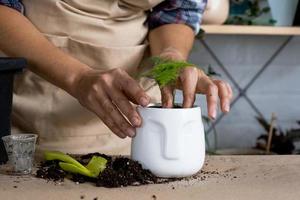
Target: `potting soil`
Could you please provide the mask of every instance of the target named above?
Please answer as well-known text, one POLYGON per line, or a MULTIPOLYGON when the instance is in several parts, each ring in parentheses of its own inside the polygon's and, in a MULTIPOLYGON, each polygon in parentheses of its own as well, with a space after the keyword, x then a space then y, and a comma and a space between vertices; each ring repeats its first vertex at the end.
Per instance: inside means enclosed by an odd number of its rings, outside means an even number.
POLYGON ((77 174, 70 174, 65 172, 59 167, 58 162, 60 161, 48 161, 41 163, 36 173, 36 176, 50 181, 60 182, 64 181, 64 178, 69 177, 73 181, 77 183, 81 183, 90 182, 95 183, 96 186, 101 187, 107 187, 112 188, 117 187, 136 186, 150 184, 171 182, 179 179, 167 179, 159 178, 152 174, 149 170, 143 169, 141 164, 129 158, 120 156, 118 157, 113 157, 103 154, 97 153, 93 153, 78 157, 77 160, 85 166, 93 156, 101 156, 108 160, 107 165, 103 172, 101 172, 97 178, 91 178, 87 177, 77 174))

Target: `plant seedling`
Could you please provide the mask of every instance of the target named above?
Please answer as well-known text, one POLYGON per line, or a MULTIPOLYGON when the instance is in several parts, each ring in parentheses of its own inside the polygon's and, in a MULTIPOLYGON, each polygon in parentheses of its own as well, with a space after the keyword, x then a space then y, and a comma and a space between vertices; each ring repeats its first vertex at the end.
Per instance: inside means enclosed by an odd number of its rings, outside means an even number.
POLYGON ((106 167, 107 160, 105 158, 98 156, 93 156, 92 158, 87 165, 88 166, 84 166, 76 160, 70 156, 61 152, 57 151, 46 151, 44 155, 45 156, 45 160, 58 160, 63 162, 59 162, 59 165, 64 171, 72 173, 79 174, 89 177, 94 178, 98 177, 99 173, 101 173, 106 167))
POLYGON ((194 64, 184 61, 177 61, 168 59, 164 59, 159 57, 153 57, 152 60, 154 64, 153 68, 149 71, 142 74, 140 75, 142 76, 154 79, 159 86, 159 87, 163 87, 169 85, 175 85, 180 72, 183 68, 188 67, 195 66, 194 64))
MULTIPOLYGON (((145 77, 150 78, 155 80, 155 84, 153 86, 157 84, 161 88, 167 86, 175 86, 177 80, 180 74, 180 71, 186 67, 191 67, 195 66, 194 64, 184 61, 179 61, 161 58, 159 57, 153 57, 151 60, 153 61, 154 65, 152 69, 140 75, 141 77, 145 77)), ((175 89, 173 95, 175 96, 175 89)), ((174 101, 172 105, 175 105, 174 101)), ((174 97, 173 102, 175 99, 174 97)))

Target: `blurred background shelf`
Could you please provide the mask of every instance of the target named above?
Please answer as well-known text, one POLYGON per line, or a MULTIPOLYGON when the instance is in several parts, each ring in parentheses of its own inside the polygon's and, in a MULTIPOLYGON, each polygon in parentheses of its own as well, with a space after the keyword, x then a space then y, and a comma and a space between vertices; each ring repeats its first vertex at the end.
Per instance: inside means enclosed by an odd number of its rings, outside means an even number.
MULTIPOLYGON (((300 107, 295 106, 300 100, 300 88, 292 86, 300 84, 299 74, 300 70, 299 54, 300 50, 300 0, 289 0, 285 1, 275 0, 208 0, 207 8, 204 14, 201 27, 206 33, 200 32, 195 42, 195 46, 190 57, 191 62, 207 69, 211 69, 220 75, 222 79, 227 80, 233 88, 234 97, 231 103, 231 112, 226 115, 219 112, 217 118, 212 122, 208 121, 205 127, 208 152, 219 153, 215 150, 250 149, 256 146, 260 136, 266 132, 256 118, 264 119, 268 123, 273 112, 278 115, 278 128, 286 133, 290 130, 300 128, 300 121, 299 117, 300 107)), ((197 99, 205 116, 206 114, 206 99, 198 94, 197 99)), ((296 150, 291 152, 300 152, 300 142, 293 140, 296 150)), ((235 153, 230 150, 230 154, 235 153)), ((277 146, 285 146, 281 144, 277 146)))
POLYGON ((256 26, 236 25, 203 25, 202 28, 207 34, 221 34, 219 35, 226 34, 251 35, 279 35, 300 36, 300 27, 286 27, 266 26, 256 26))
MULTIPOLYGON (((292 86, 299 85, 300 64, 299 64, 300 38, 300 27, 258 26, 236 25, 204 25, 201 27, 206 33, 204 37, 200 37, 196 40, 194 48, 190 58, 191 62, 195 63, 199 66, 206 68, 210 67, 225 80, 229 82, 233 89, 234 97, 231 103, 231 112, 226 115, 220 112, 214 121, 206 124, 205 129, 207 137, 208 151, 213 152, 218 149, 249 148, 256 146, 257 139, 261 134, 265 132, 256 120, 257 117, 261 118, 268 122, 272 112, 278 113, 278 128, 284 131, 300 127, 297 123, 299 119, 300 108, 294 106, 300 99, 300 89, 292 86)), ((207 112, 204 96, 199 95, 197 101, 203 110, 205 116, 207 112)), ((295 143, 296 149, 300 149, 300 143, 295 143)))

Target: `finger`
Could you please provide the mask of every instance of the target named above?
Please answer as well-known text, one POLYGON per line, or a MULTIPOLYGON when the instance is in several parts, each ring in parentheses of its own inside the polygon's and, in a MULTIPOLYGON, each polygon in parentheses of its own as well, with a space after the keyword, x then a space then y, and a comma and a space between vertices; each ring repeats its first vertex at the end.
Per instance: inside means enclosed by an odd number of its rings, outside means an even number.
POLYGON ((231 101, 233 96, 233 92, 231 87, 229 83, 227 82, 225 82, 229 95, 230 102, 231 101))
POLYGON ((201 71, 197 74, 199 75, 197 86, 197 92, 199 92, 205 94, 206 96, 208 111, 208 115, 211 119, 215 119, 217 114, 217 110, 218 94, 218 88, 212 81, 212 80, 202 72, 201 71))
POLYGON ((103 108, 96 102, 95 101, 93 108, 94 108, 93 110, 94 112, 102 121, 112 132, 121 138, 126 138, 126 134, 123 133, 113 121, 112 119, 107 116, 103 108))
POLYGON ((229 112, 230 108, 230 96, 229 91, 227 87, 225 82, 221 80, 213 80, 213 81, 218 88, 218 93, 220 100, 221 110, 224 112, 229 112))
POLYGON ((123 131, 119 129, 117 125, 110 119, 112 118, 104 118, 106 117, 102 118, 103 123, 114 133, 121 138, 123 138, 123 139, 127 137, 127 136, 123 131))
POLYGON ((182 87, 183 95, 183 108, 189 108, 193 106, 195 100, 195 96, 198 78, 198 75, 197 68, 193 67, 188 67, 184 69, 183 69, 180 75, 180 79, 182 87))
POLYGON ((163 108, 172 108, 173 106, 173 101, 174 97, 173 94, 174 88, 171 86, 166 86, 162 88, 161 89, 162 105, 163 108))
POLYGON ((141 119, 138 113, 134 107, 129 101, 127 97, 120 91, 117 89, 115 89, 114 92, 111 92, 108 94, 113 101, 113 102, 118 108, 127 118, 131 123, 133 126, 138 127, 141 125, 141 119))
POLYGON ((113 104, 111 100, 108 96, 108 95, 104 93, 99 96, 97 96, 97 101, 98 99, 99 106, 103 108, 107 117, 111 119, 123 133, 130 137, 134 137, 135 135, 135 130, 131 125, 124 117, 120 112, 117 107, 113 104))
POLYGON ((141 105, 145 107, 146 106, 150 103, 150 98, 146 93, 133 78, 132 78, 124 71, 120 71, 119 74, 119 78, 115 80, 117 80, 117 84, 116 86, 122 90, 126 95, 129 99, 133 100, 133 104, 134 103, 141 105))

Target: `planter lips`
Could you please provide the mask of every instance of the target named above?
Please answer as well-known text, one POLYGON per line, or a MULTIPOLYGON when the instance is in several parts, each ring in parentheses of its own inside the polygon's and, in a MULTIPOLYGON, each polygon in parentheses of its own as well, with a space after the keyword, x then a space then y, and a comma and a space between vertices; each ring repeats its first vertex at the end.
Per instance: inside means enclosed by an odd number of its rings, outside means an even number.
MULTIPOLYGON (((22 58, 1 58, 0 56, 0 123, 0 138, 4 137, 2 136, 10 135, 10 128, 11 130, 10 123, 10 119, 12 103, 13 82, 15 74, 21 72, 26 65, 26 60, 22 58)), ((0 140, 0 164, 2 164, 6 162, 7 161, 7 157, 5 149, 2 140, 0 140)))

